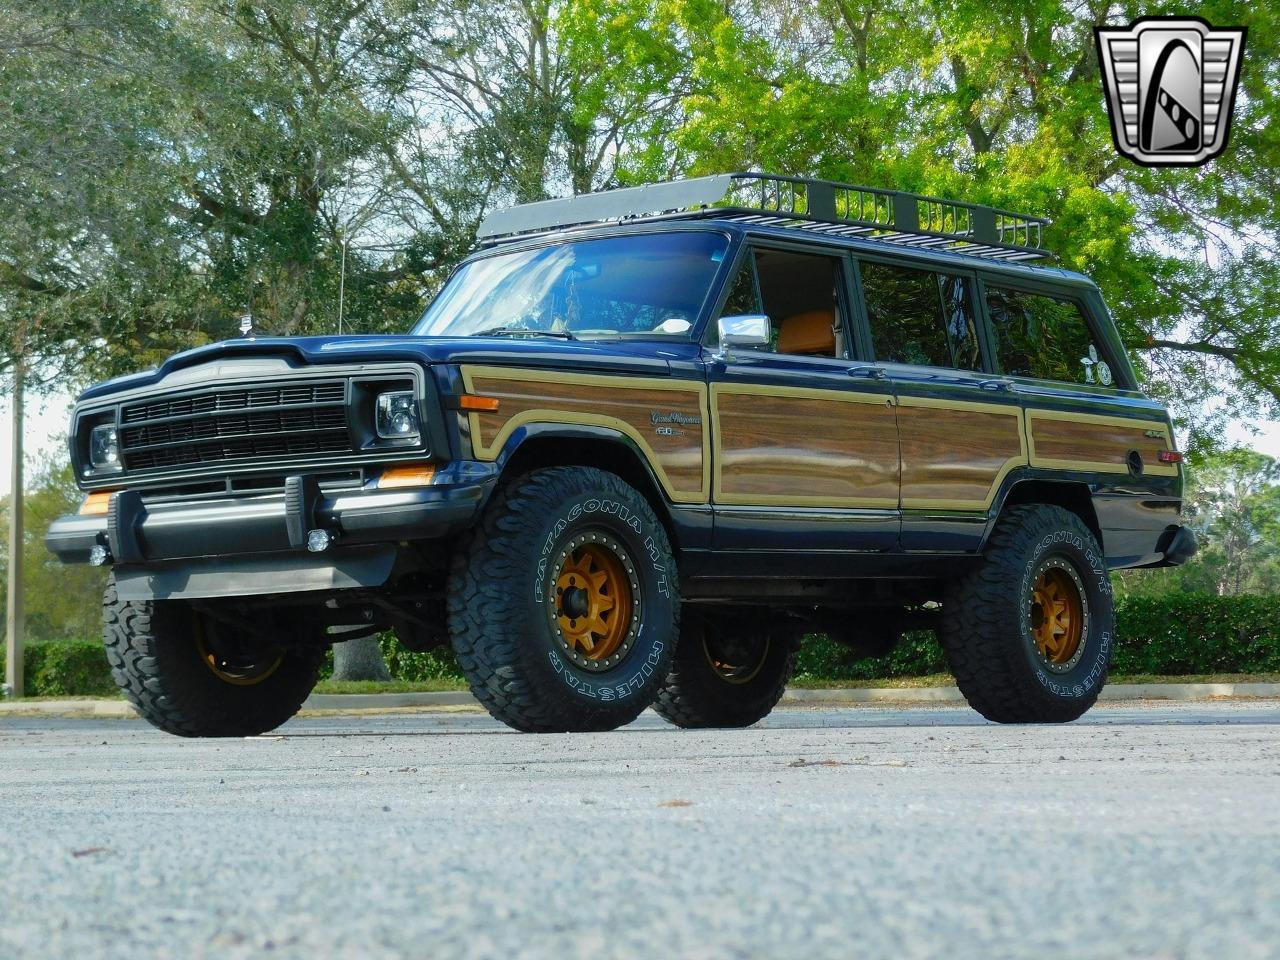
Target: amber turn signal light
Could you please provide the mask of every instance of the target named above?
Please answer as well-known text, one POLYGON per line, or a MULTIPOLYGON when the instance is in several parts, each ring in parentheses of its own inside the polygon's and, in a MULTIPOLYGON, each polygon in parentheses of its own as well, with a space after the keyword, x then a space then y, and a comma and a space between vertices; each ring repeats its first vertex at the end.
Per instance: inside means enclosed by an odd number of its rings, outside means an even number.
POLYGON ((1181 463, 1183 460, 1183 454, 1178 451, 1165 450, 1158 453, 1158 460, 1162 463, 1181 463))
POLYGON ((78 511, 80 515, 104 515, 108 512, 110 499, 115 491, 96 491, 89 494, 82 503, 78 511))
POLYGON ((425 486, 432 483, 436 469, 433 464, 419 463, 389 467, 383 470, 376 483, 377 489, 388 489, 425 486))
POLYGON ((464 410, 482 412, 491 412, 499 410, 500 402, 499 398, 465 394, 460 396, 458 401, 459 409, 464 410))

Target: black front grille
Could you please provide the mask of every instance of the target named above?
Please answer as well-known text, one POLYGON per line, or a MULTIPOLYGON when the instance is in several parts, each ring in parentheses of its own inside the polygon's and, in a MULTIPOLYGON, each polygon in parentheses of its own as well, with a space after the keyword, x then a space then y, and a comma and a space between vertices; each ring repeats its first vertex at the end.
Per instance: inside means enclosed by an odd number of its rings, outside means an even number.
POLYGON ((120 445, 126 471, 147 471, 206 464, 230 464, 260 460, 283 461, 352 452, 354 446, 348 429, 346 410, 347 380, 342 379, 247 387, 242 385, 205 388, 169 397, 151 398, 124 405, 120 413, 120 445))

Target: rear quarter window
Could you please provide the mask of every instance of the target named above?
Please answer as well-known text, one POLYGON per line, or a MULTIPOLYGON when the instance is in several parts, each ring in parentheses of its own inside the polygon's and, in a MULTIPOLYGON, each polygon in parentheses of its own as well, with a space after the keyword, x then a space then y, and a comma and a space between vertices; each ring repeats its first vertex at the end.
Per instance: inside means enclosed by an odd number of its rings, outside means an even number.
POLYGON ((1064 382, 1109 385, 1113 382, 1112 372, 1080 306, 1072 300, 988 283, 986 287, 986 300, 996 347, 996 361, 1004 374, 1064 382))

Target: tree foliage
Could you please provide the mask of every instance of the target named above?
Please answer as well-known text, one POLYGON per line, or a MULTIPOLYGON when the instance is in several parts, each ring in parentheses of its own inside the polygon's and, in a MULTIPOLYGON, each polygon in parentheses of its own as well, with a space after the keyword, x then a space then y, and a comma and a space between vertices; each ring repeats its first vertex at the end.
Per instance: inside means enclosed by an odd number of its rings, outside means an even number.
MULTIPOLYGON (((76 511, 84 497, 75 484, 70 467, 46 464, 37 473, 25 498, 24 527, 25 614, 28 638, 35 641, 97 638, 101 631, 100 603, 105 583, 104 570, 86 565, 65 566, 44 547, 43 538, 53 520, 76 511)), ((0 501, 0 537, 7 543, 11 502, 7 497, 0 501)), ((8 558, 0 554, 0 583, 7 574, 8 558)), ((0 617, 4 613, 6 598, 0 590, 0 617)))
POLYGON ((1120 591, 1145 595, 1175 592, 1198 592, 1229 596, 1244 594, 1280 594, 1280 461, 1251 450, 1235 448, 1210 455, 1189 472, 1185 511, 1187 521, 1197 536, 1199 550, 1189 563, 1172 571, 1136 571, 1120 575, 1120 591))
POLYGON ((1175 10, 1159 4, 1048 0, 845 0, 801 5, 775 0, 0 0, 0 96, 9 109, 0 120, 0 307, 9 333, 0 349, 12 353, 20 330, 39 370, 65 383, 145 365, 175 349, 226 336, 246 311, 279 334, 337 330, 401 330, 470 245, 477 223, 495 205, 712 170, 769 169, 960 197, 1053 217, 1047 239, 1064 264, 1098 279, 1152 392, 1174 401, 1198 451, 1210 449, 1228 418, 1276 414, 1280 399, 1278 212, 1280 13, 1272 6, 1214 0, 1195 11, 1217 24, 1250 27, 1231 145, 1221 158, 1200 169, 1146 169, 1122 159, 1113 148, 1102 96, 1092 28, 1175 10))
POLYGON ((1277 7, 1226 2, 1207 4, 1199 12, 1215 24, 1247 24, 1249 33, 1231 146, 1223 157, 1203 169, 1147 169, 1116 154, 1103 104, 1092 28, 1145 14, 1186 13, 1155 4, 982 0, 840 0, 810 7, 777 0, 682 0, 678 16, 690 43, 692 80, 675 146, 695 172, 755 166, 968 199, 1053 217, 1047 240, 1066 267, 1087 272, 1099 282, 1151 391, 1177 402, 1198 451, 1211 443, 1227 415, 1274 415, 1280 407, 1280 264, 1276 257, 1280 226, 1275 185, 1280 146, 1276 122, 1280 55, 1277 7))

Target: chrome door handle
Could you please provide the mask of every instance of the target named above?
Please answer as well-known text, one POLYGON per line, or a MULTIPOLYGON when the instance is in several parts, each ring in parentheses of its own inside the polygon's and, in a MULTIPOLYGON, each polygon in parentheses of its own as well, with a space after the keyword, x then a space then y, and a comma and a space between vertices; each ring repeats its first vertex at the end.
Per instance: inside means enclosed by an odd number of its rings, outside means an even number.
POLYGON ((989 379, 980 381, 978 385, 982 389, 995 392, 1013 392, 1014 388, 1014 382, 1004 379, 989 379))
POLYGON ((850 368, 847 372, 851 376, 877 380, 887 379, 887 373, 884 368, 875 366, 863 365, 850 368))

